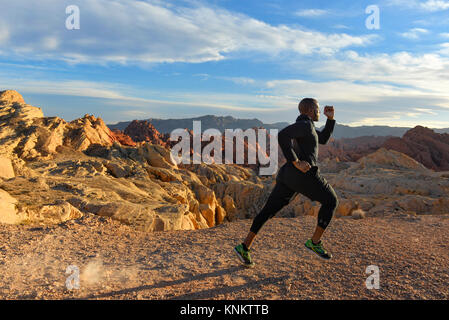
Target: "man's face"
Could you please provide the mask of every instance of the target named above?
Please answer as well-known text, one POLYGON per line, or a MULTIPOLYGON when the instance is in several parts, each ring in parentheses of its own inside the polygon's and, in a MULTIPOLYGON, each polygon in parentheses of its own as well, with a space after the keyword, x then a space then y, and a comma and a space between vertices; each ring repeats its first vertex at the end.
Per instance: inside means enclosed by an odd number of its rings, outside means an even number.
POLYGON ((311 113, 311 119, 316 122, 319 121, 320 112, 319 105, 320 104, 318 104, 314 106, 314 108, 311 113))

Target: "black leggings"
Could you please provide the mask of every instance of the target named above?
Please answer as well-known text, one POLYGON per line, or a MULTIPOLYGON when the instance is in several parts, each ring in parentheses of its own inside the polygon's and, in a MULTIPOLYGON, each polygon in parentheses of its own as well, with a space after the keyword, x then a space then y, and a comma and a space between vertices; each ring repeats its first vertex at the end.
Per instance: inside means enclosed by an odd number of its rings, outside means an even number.
POLYGON ((319 201, 321 205, 318 215, 318 226, 324 229, 328 226, 339 203, 335 192, 333 189, 321 175, 309 175, 302 183, 303 188, 296 188, 296 191, 289 187, 281 181, 277 180, 276 184, 269 197, 265 205, 256 217, 254 219, 250 231, 256 234, 267 220, 271 218, 281 209, 288 204, 294 195, 298 192, 306 196, 313 201, 319 201))

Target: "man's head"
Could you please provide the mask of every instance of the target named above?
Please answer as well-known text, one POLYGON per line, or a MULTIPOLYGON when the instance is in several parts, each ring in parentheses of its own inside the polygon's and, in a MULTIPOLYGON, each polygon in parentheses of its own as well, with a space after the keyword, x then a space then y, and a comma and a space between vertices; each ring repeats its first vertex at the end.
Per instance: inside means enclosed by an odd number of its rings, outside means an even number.
POLYGON ((317 100, 312 98, 306 98, 302 99, 298 106, 298 107, 300 114, 305 114, 309 116, 312 120, 313 121, 319 121, 319 117, 320 113, 319 108, 319 104, 317 100))

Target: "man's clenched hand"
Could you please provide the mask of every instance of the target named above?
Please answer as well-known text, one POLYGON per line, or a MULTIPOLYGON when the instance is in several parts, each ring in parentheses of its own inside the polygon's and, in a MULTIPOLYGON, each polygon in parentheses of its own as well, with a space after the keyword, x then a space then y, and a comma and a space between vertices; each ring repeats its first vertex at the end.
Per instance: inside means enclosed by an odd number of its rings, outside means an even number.
POLYGON ((329 118, 327 119, 333 120, 334 116, 334 107, 332 106, 325 106, 324 110, 324 114, 329 118))

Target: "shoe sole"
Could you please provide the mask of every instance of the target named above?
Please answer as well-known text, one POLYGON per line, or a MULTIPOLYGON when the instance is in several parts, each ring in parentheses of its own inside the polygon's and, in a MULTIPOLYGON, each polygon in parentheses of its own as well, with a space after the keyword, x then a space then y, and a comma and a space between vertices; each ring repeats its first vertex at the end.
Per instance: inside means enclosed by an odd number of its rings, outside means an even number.
POLYGON ((309 246, 303 245, 306 247, 307 251, 309 251, 311 254, 312 252, 314 257, 318 257, 321 260, 328 261, 332 259, 332 257, 330 258, 325 258, 316 253, 315 251, 308 247, 309 246))
POLYGON ((242 257, 241 256, 235 248, 233 250, 236 254, 237 255, 239 260, 244 266, 248 268, 252 268, 254 267, 254 263, 250 264, 246 264, 242 257))

